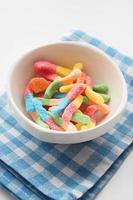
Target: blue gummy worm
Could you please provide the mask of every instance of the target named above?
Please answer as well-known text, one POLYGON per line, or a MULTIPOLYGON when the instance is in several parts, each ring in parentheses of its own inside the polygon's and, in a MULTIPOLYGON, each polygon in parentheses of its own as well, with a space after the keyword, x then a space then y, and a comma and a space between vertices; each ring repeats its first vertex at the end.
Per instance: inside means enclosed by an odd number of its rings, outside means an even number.
POLYGON ((33 97, 32 93, 29 93, 25 98, 25 103, 26 111, 29 112, 35 112, 36 111, 33 103, 33 97))
POLYGON ((67 106, 70 102, 70 99, 66 98, 59 104, 59 105, 52 109, 51 108, 51 113, 54 115, 59 115, 67 106))
POLYGON ((38 111, 40 117, 43 121, 47 121, 45 120, 48 119, 49 116, 48 115, 47 110, 43 107, 41 103, 38 99, 34 98, 33 101, 36 111, 38 111))

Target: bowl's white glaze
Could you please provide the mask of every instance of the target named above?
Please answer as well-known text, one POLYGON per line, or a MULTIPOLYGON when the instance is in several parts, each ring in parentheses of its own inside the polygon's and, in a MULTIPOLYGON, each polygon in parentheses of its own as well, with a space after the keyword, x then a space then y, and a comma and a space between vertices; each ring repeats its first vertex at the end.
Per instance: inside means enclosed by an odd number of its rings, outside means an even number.
POLYGON ((116 64, 112 62, 110 58, 101 51, 91 45, 79 42, 58 42, 41 47, 27 53, 23 56, 14 64, 12 68, 9 76, 8 89, 8 93, 10 106, 13 112, 15 117, 20 124, 28 131, 34 136, 41 140, 48 142, 65 144, 66 143, 78 143, 91 140, 100 136, 111 129, 116 123, 119 119, 125 107, 127 99, 127 90, 125 81, 121 72, 116 64), (84 68, 85 72, 91 76, 95 83, 105 83, 109 86, 110 92, 112 99, 109 105, 111 110, 110 114, 98 125, 95 128, 78 132, 60 132, 43 128, 34 123, 29 117, 25 110, 23 98, 24 89, 29 80, 34 76, 33 63, 39 60, 46 60, 62 66, 71 67, 77 62, 81 62, 84 64, 84 68))

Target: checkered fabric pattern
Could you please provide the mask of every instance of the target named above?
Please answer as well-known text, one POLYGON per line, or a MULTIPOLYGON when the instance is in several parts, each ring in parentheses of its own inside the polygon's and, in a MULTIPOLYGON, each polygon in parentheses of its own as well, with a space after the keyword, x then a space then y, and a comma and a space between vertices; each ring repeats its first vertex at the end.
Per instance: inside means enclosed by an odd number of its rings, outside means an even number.
POLYGON ((21 127, 10 113, 10 109, 8 107, 6 93, 0 97, 0 179, 1 185, 5 187, 19 198, 24 200, 28 199, 32 200, 37 199, 37 200, 41 199, 45 200, 49 199, 64 200, 72 200, 77 199, 88 200, 92 200, 110 179, 129 153, 133 148, 133 121, 132 123, 133 115, 133 60, 128 57, 123 55, 116 50, 104 44, 100 41, 87 35, 86 33, 76 30, 67 36, 63 37, 63 40, 70 41, 83 41, 91 44, 101 49, 111 57, 119 66, 127 82, 128 88, 128 103, 124 114, 119 123, 116 124, 111 131, 107 133, 103 136, 91 141, 79 144, 69 145, 50 144, 42 142, 33 137, 25 130, 21 127))

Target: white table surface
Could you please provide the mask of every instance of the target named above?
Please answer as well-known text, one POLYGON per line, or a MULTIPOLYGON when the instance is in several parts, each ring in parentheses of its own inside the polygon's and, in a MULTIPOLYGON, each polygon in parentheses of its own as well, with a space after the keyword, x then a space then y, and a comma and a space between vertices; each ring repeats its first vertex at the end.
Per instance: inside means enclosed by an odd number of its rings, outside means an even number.
MULTIPOLYGON (((22 0, 0 0, 0 89, 6 84, 7 76, 7 71, 18 56, 30 49, 58 39, 64 34, 74 28, 78 28, 87 31, 90 35, 95 36, 133 58, 133 27, 132 23, 133 19, 133 0, 68 0, 22 0)), ((133 153, 131 153, 121 167, 102 191, 97 197, 96 200, 129 200, 133 199, 133 153)), ((1 188, 0 191, 0 200, 14 200, 15 198, 10 196, 6 191, 1 188)))

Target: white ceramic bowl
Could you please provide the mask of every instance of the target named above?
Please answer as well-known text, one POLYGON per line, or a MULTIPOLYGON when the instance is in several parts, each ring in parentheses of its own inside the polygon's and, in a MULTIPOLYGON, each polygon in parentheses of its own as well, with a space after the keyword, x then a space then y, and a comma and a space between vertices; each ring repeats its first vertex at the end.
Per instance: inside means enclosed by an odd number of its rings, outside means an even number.
POLYGON ((111 129, 118 121, 125 107, 127 99, 127 90, 125 81, 121 72, 116 64, 112 62, 112 60, 101 51, 91 45, 83 43, 75 42, 58 42, 41 47, 27 53, 18 60, 16 64, 14 64, 10 73, 8 85, 8 94, 9 98, 10 106, 13 112, 14 116, 21 125, 29 132, 34 136, 43 141, 54 143, 60 143, 64 144, 73 143, 78 143, 91 140, 100 136, 111 129), (33 122, 25 111, 23 96, 24 90, 26 85, 31 78, 35 75, 32 67, 34 62, 39 60, 47 60, 62 66, 73 66, 77 62, 81 62, 84 64, 84 68, 85 72, 89 74, 93 79, 95 83, 106 83, 109 87, 109 91, 112 97, 112 99, 109 105, 111 110, 110 114, 98 125, 94 128, 78 132, 62 132, 51 130, 46 129, 41 127, 33 122))

